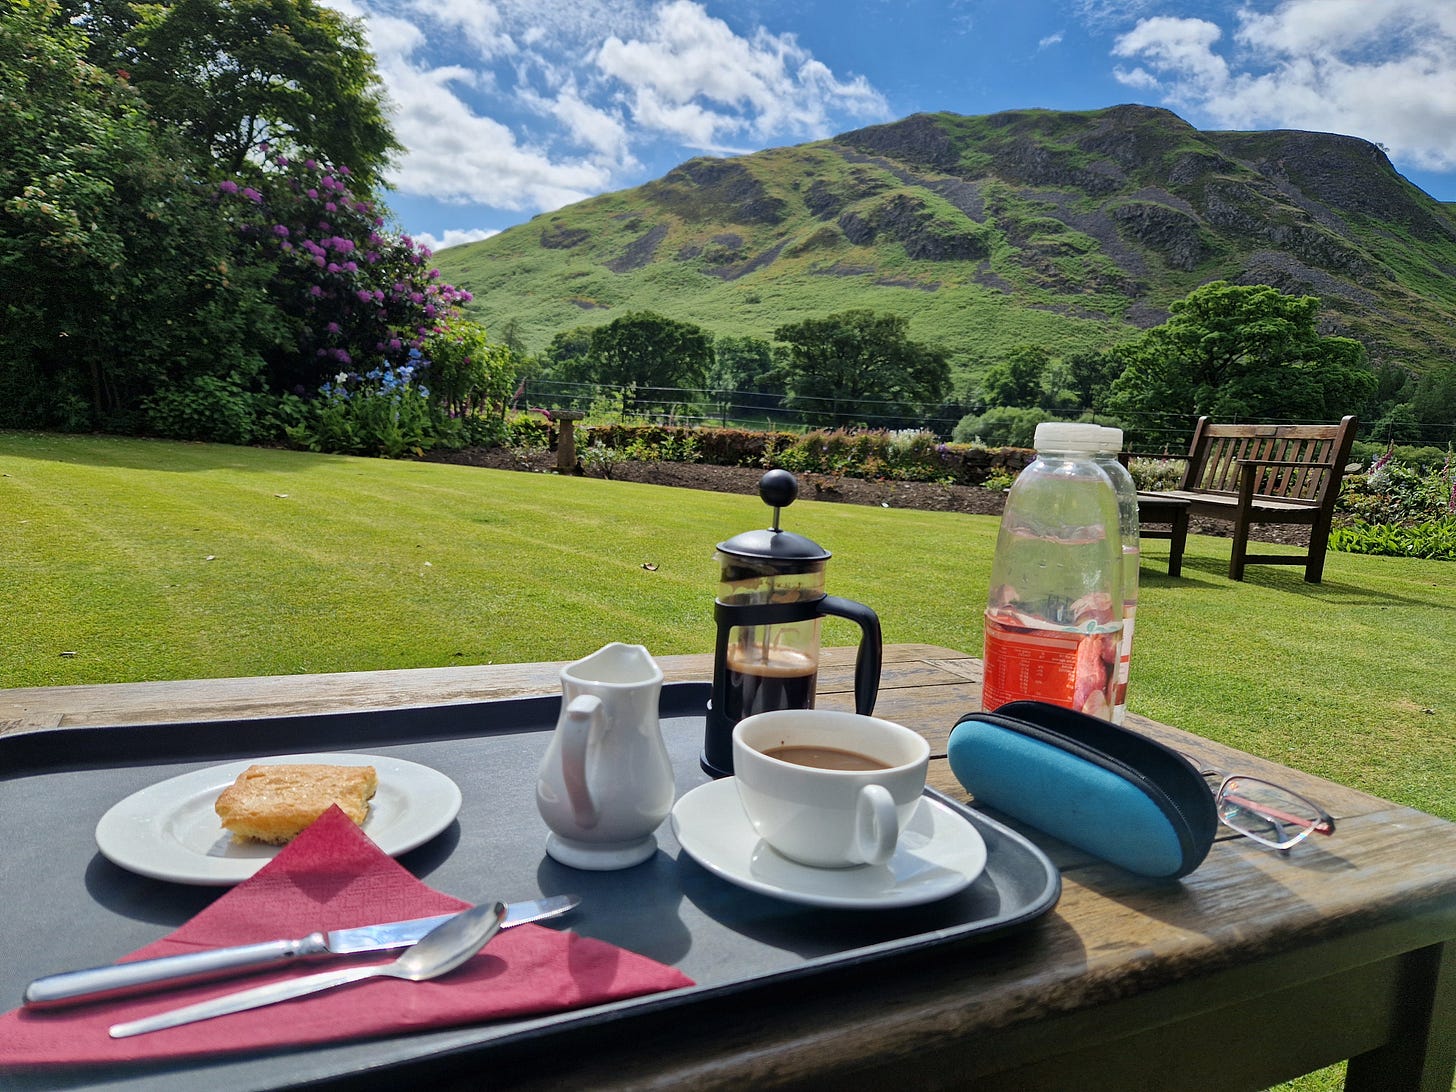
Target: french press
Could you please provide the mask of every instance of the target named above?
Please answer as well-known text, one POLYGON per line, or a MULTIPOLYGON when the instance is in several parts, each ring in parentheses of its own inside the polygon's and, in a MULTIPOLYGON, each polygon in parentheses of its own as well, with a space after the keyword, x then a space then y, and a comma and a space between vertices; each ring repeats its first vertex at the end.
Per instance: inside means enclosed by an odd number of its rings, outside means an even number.
POLYGON ((760 497, 775 510, 771 529, 748 531, 718 544, 715 556, 722 568, 715 610, 717 630, 712 693, 707 715, 702 767, 716 778, 733 773, 731 738, 734 726, 744 717, 771 710, 812 708, 815 702, 822 617, 835 616, 855 621, 862 630, 855 671, 855 711, 870 715, 876 700, 882 661, 882 642, 879 618, 870 607, 824 593, 824 570, 831 553, 804 536, 779 529, 780 511, 798 496, 798 480, 787 470, 770 470, 759 482, 760 497))

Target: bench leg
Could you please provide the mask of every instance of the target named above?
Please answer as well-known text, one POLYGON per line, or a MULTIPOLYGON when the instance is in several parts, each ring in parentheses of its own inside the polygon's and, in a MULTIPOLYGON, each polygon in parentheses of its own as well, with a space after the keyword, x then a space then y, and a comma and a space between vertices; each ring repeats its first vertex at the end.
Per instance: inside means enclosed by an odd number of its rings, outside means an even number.
POLYGON ((1332 519, 1331 517, 1322 515, 1311 528, 1309 551, 1307 558, 1304 578, 1306 582, 1319 584, 1322 580, 1322 573, 1328 546, 1328 541, 1332 519))
POLYGON ((1236 581, 1242 581, 1244 576, 1245 560, 1250 521, 1246 512, 1240 511, 1235 521, 1232 539, 1232 546, 1230 559, 1229 574, 1230 579, 1236 581))
POLYGON ((1189 517, 1187 508, 1183 507, 1176 511, 1171 519, 1170 548, 1168 571, 1169 576, 1175 578, 1181 576, 1181 568, 1188 528, 1189 517))

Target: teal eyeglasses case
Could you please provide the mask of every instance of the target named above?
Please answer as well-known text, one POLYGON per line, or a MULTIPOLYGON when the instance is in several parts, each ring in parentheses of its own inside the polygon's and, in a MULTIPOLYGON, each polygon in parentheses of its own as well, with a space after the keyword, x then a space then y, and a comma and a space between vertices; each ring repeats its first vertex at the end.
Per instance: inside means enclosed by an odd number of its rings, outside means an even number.
POLYGON ((1169 879, 1187 875, 1201 864, 1210 849, 1218 823, 1212 792, 1203 777, 1183 756, 1148 737, 1086 714, 1041 702, 1019 700, 994 711, 965 714, 952 729, 948 745, 948 764, 977 804, 987 806, 1136 874, 1169 879))

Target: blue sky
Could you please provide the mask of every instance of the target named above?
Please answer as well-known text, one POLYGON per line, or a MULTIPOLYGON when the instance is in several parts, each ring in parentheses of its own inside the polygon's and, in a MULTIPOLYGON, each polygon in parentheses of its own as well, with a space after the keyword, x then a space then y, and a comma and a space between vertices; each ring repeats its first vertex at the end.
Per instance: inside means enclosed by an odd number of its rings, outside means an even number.
POLYGON ((436 247, 472 241, 593 194, 637 186, 696 154, 728 155, 808 141, 925 110, 981 114, 1016 108, 1091 109, 1129 102, 1167 107, 1200 129, 1304 129, 1357 135, 1381 144, 1404 176, 1440 200, 1456 201, 1456 0, 631 0, 327 0, 364 23, 391 101, 396 134, 407 149, 392 171, 389 203, 404 230, 436 247))

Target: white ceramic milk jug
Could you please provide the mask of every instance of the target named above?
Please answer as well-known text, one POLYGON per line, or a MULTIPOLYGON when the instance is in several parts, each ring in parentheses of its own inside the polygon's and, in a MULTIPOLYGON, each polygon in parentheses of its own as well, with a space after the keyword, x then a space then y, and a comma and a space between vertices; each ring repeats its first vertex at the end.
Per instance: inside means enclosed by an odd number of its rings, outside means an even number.
POLYGON ((562 711, 539 772, 536 795, 539 810, 550 830, 545 850, 553 859, 572 867, 595 870, 622 869, 649 859, 657 850, 654 832, 667 816, 674 800, 674 775, 659 726, 659 698, 664 675, 643 646, 615 642, 561 669, 562 711))

